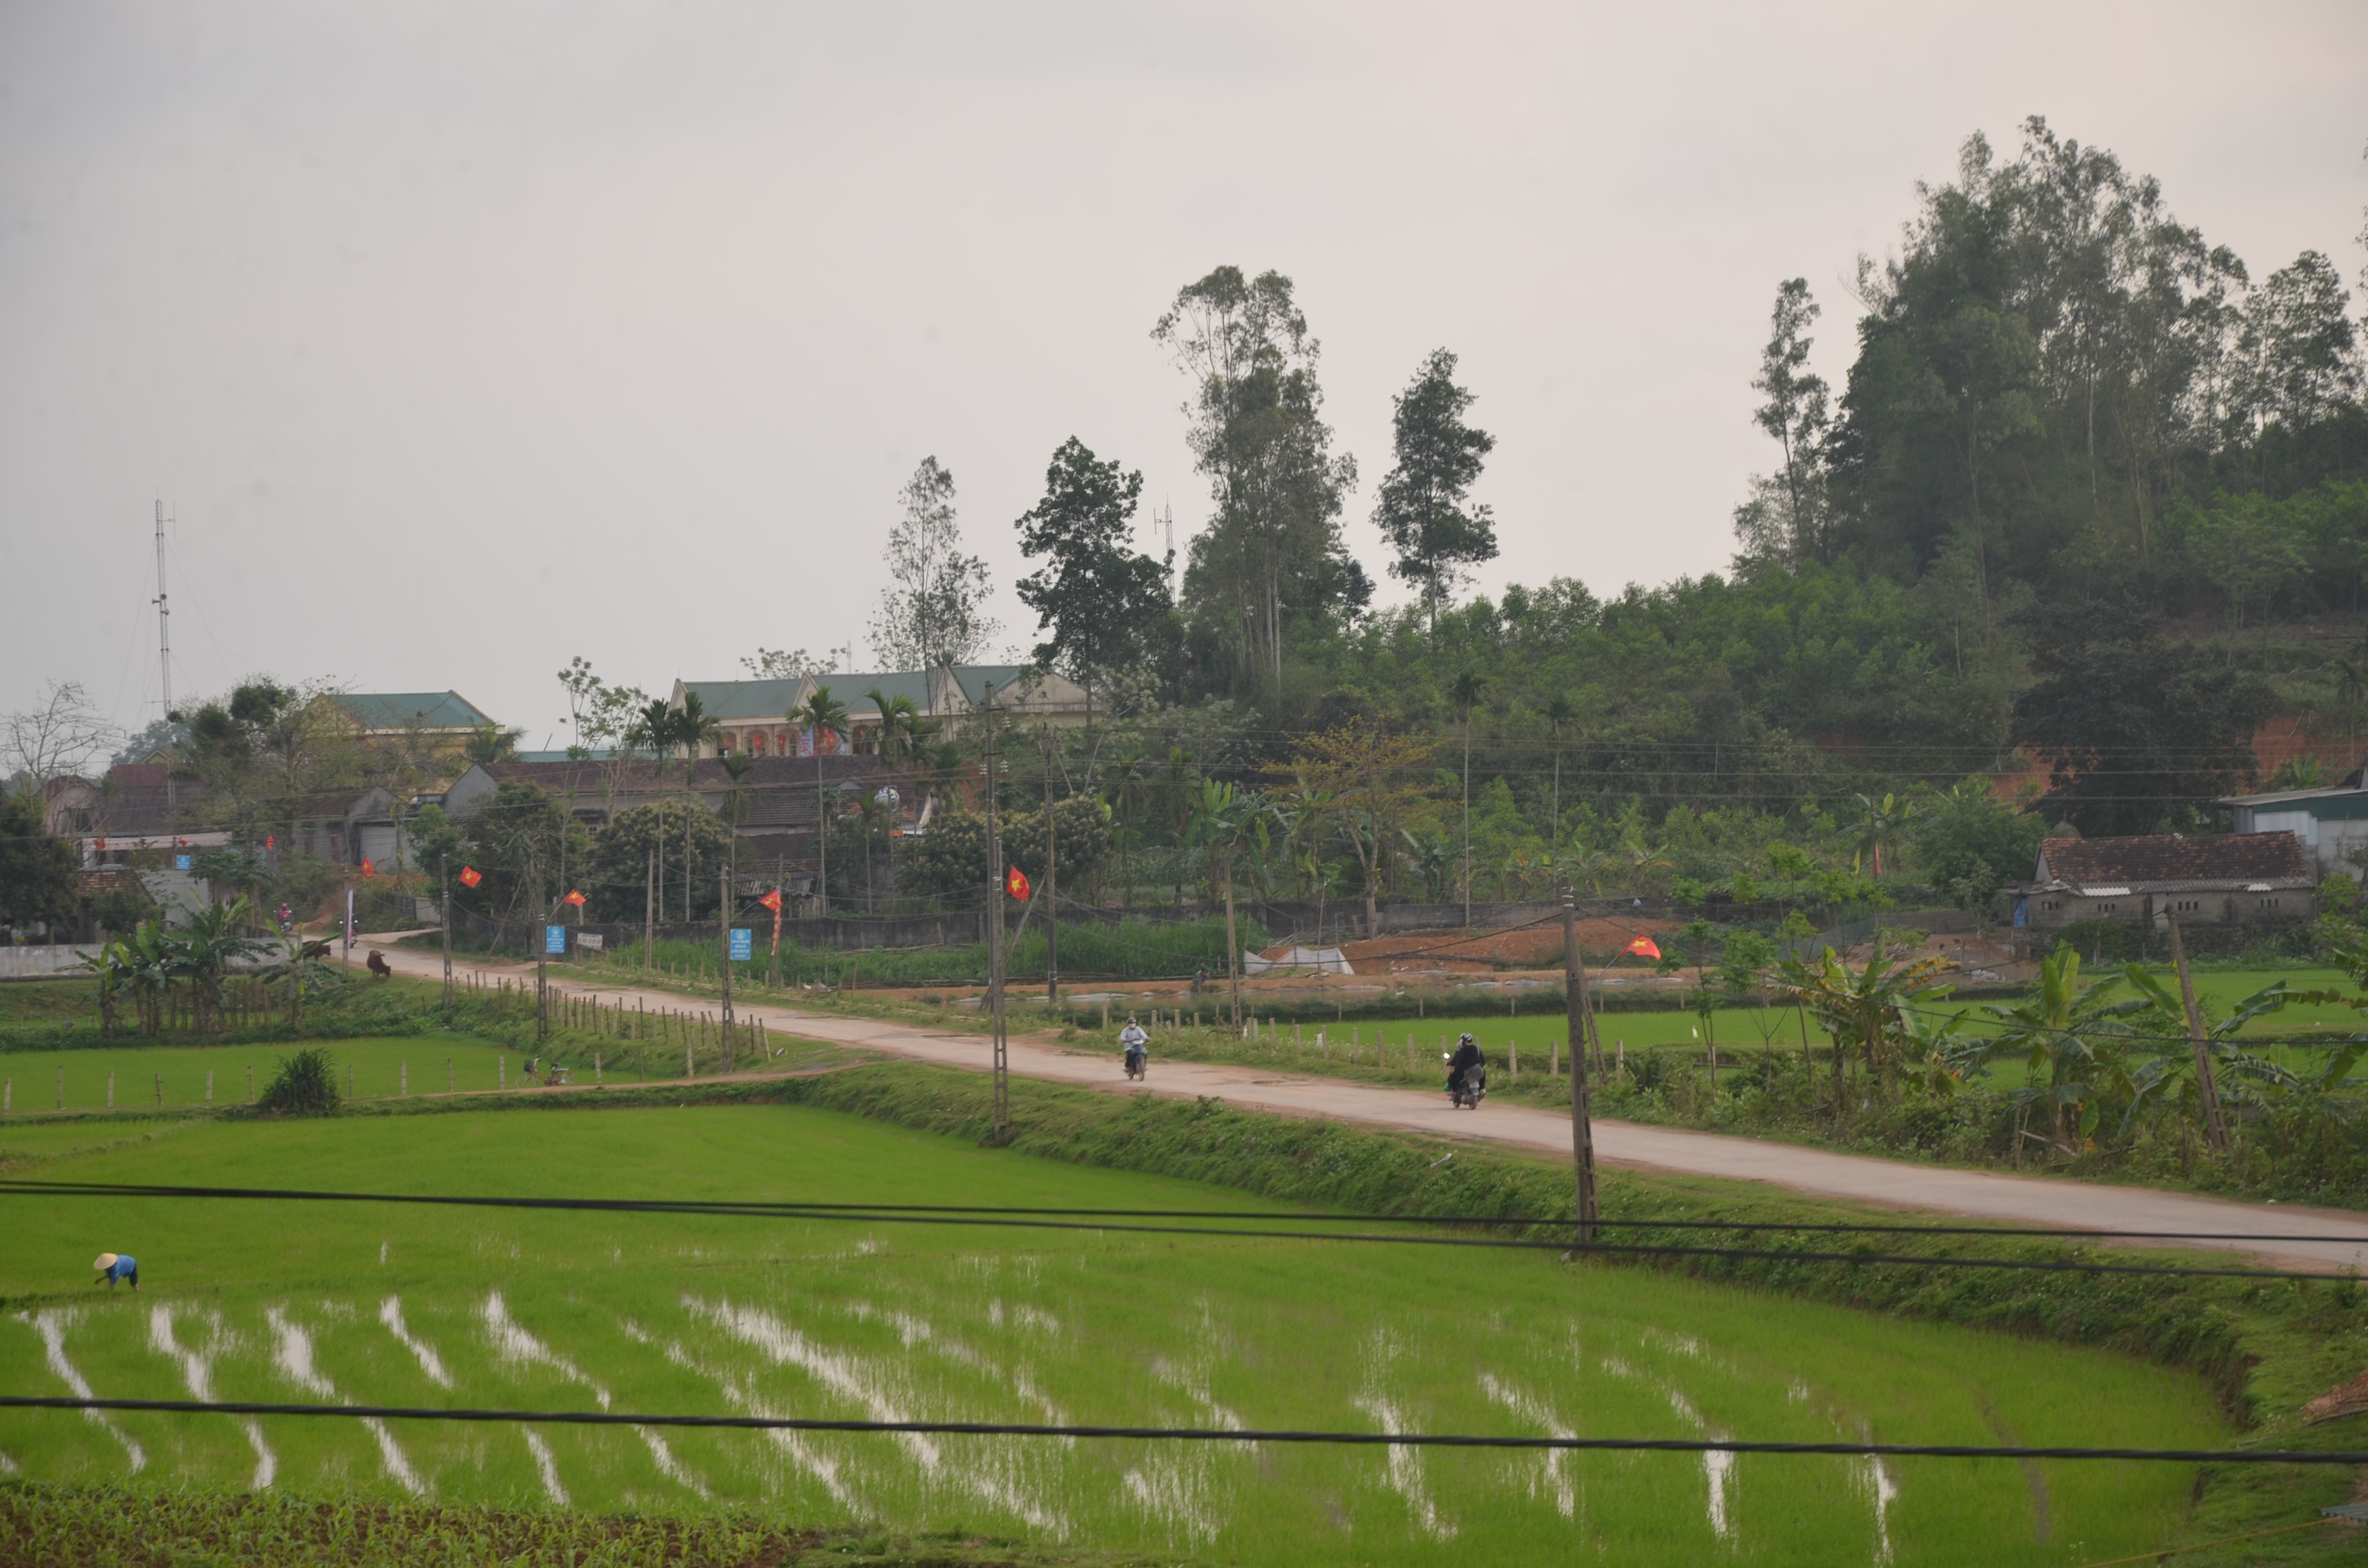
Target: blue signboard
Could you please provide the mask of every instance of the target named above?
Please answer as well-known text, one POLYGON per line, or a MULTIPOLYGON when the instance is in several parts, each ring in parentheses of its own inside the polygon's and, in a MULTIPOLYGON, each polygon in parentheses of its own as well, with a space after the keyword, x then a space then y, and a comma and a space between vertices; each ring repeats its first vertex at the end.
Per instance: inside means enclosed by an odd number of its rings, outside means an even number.
POLYGON ((729 935, 729 953, 731 960, 744 961, 752 960, 752 928, 731 928, 729 935))
POLYGON ((187 872, 191 870, 193 858, 191 855, 184 853, 176 855, 175 861, 175 869, 179 871, 187 872))
POLYGON ((564 956, 567 950, 566 927, 562 925, 551 925, 546 927, 546 955, 564 956))

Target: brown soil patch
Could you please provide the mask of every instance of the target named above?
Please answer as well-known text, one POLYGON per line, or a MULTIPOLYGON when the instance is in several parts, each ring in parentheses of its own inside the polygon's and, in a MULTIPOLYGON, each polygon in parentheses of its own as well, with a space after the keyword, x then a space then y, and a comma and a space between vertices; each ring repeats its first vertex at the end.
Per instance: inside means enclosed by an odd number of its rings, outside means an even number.
POLYGON ((2368 1373, 2363 1373, 2351 1382, 2323 1393, 2308 1402, 2303 1408, 2306 1422, 2313 1424, 2332 1420, 2368 1410, 2368 1373))
MULTIPOLYGON (((1424 972, 1479 972, 1508 967, 1543 969, 1560 966, 1563 955, 1563 931, 1559 920, 1533 926, 1473 932, 1447 931, 1408 934, 1342 943, 1346 957, 1360 975, 1424 972)), ((1577 925, 1579 947, 1595 962, 1622 949, 1638 935, 1661 936, 1679 924, 1663 918, 1581 919, 1577 925)), ((1265 956, 1277 956, 1289 951, 1287 945, 1270 949, 1265 956)))
MULTIPOLYGON (((1946 933, 1931 935, 1911 949, 1886 948, 1886 957, 1896 962, 1914 962, 1928 958, 1939 958, 1946 967, 1971 978, 1978 971, 2009 981, 2026 977, 2031 966, 2026 962, 2018 962, 2007 948, 1989 938, 1970 934, 1946 933)), ((1872 941, 1850 949, 1842 955, 1850 963, 1862 965, 1873 956, 1872 941)))

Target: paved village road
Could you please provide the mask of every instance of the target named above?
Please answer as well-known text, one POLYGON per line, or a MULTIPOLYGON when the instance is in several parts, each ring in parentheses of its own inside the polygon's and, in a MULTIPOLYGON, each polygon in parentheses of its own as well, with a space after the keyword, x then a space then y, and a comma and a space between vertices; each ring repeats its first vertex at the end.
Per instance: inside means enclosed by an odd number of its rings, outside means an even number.
MULTIPOLYGON (((2012 1223, 2135 1232, 2212 1233, 2233 1239, 2187 1244, 2245 1252, 2278 1267, 2334 1269, 2349 1265, 2368 1269, 2368 1214, 2347 1210, 2240 1202, 2145 1187, 1972 1171, 1827 1152, 1792 1144, 1598 1119, 1593 1131, 1599 1164, 1770 1183, 1806 1194, 2012 1223), (2332 1238, 2300 1242, 2271 1240, 2282 1234, 2332 1238)), ((1469 1112, 1452 1109, 1442 1093, 1392 1088, 1250 1065, 1161 1062, 1155 1039, 1147 1084, 1130 1086, 1110 1051, 1087 1051, 1022 1036, 1010 1040, 1010 1070, 1017 1074, 1125 1093, 1219 1097, 1236 1107, 1402 1129, 1568 1156, 1571 1131, 1566 1114, 1499 1103, 1469 1112)), ((989 1066, 985 1038, 777 1006, 735 1004, 735 1016, 789 1034, 974 1071, 989 1066)), ((655 1006, 683 1007, 682 995, 620 985, 580 986, 569 975, 565 988, 655 1006)), ((398 973, 440 979, 439 955, 390 946, 381 949, 398 973)), ((492 978, 531 978, 533 965, 455 960, 456 968, 492 978)))

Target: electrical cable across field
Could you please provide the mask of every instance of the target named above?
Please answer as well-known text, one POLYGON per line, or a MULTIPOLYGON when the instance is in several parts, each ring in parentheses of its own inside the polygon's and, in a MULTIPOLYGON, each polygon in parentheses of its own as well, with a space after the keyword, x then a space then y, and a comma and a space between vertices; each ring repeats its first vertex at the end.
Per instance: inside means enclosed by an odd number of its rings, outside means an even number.
MULTIPOLYGON (((1006 1211, 965 1212, 890 1206, 809 1206, 725 1201, 510 1198, 465 1195, 411 1195, 232 1188, 154 1187, 15 1182, 0 1184, 0 1195, 165 1198, 423 1205, 898 1224, 1412 1245, 1583 1254, 2045 1272, 2305 1280, 2328 1278, 2326 1271, 1849 1252, 1827 1252, 1590 1240, 1421 1235, 1239 1226, 1116 1222, 1110 1218, 1064 1219, 1006 1211)), ((1272 1216, 1278 1221, 1310 1222, 1308 1216, 1272 1216)), ((2355 1238, 2311 1238, 2343 1244, 2355 1238)), ((1349 1220, 1372 1221, 1383 1216, 1347 1216, 1349 1220)), ((1544 1221, 1565 1227, 1576 1221, 1544 1221)))
POLYGON ((167 1414, 461 1421, 483 1423, 679 1427, 895 1435, 960 1435, 1413 1448, 1750 1453, 1848 1457, 2154 1461, 2190 1463, 2368 1464, 2368 1451, 2335 1450, 2142 1449, 1992 1445, 1758 1441, 1723 1438, 1578 1437, 1555 1436, 1356 1432, 1332 1430, 1176 1427, 915 1420, 892 1421, 799 1417, 330 1404, 0 1395, 0 1408, 167 1414))

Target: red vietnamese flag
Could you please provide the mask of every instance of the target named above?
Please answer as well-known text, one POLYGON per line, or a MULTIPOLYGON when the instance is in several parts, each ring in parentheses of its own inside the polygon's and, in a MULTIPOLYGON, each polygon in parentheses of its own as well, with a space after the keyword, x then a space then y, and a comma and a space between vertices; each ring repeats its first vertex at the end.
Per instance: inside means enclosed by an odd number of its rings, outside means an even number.
POLYGON ((1031 895, 1030 883, 1023 872, 1014 865, 1008 871, 1006 883, 1006 891, 1013 900, 1023 903, 1028 902, 1031 895))
POLYGON ((782 898, 780 891, 776 889, 769 892, 758 900, 760 905, 778 914, 782 906, 782 898))
POLYGON ((276 834, 267 835, 267 850, 276 849, 276 834))
POLYGON ((1658 960, 1664 956, 1656 944, 1650 937, 1639 936, 1622 949, 1623 954, 1633 954, 1658 960))
POLYGON ((586 896, 580 891, 571 890, 564 897, 563 902, 571 905, 581 907, 587 902, 586 896))
POLYGON ((370 878, 374 877, 375 873, 374 863, 370 858, 365 857, 361 863, 360 872, 363 877, 370 878))
POLYGON ((478 886, 483 881, 483 875, 472 867, 464 865, 459 876, 460 881, 466 887, 472 889, 478 886))

